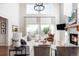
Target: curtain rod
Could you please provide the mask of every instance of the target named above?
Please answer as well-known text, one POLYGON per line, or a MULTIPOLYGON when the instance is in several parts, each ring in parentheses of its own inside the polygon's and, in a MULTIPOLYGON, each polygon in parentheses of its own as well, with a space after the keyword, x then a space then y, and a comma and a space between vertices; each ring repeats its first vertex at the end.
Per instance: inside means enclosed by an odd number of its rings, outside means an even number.
POLYGON ((55 18, 55 16, 47 15, 35 15, 31 14, 33 15, 25 15, 24 18, 41 18, 39 17, 44 18, 55 18))

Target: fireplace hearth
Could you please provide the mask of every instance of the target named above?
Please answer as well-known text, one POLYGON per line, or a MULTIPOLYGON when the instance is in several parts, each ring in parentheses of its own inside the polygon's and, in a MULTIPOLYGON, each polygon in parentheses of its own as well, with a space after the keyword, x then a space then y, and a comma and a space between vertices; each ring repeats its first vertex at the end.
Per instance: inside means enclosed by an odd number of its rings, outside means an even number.
POLYGON ((70 43, 76 45, 78 45, 78 34, 76 34, 70 33, 70 43))

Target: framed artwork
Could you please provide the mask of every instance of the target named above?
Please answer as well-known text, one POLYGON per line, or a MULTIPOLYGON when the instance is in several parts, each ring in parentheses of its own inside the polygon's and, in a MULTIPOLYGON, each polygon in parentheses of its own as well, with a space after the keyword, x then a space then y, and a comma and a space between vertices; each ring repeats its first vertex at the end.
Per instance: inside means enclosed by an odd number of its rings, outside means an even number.
POLYGON ((6 23, 5 22, 1 22, 1 29, 7 28, 6 27, 6 23))
POLYGON ((12 25, 12 32, 17 32, 18 30, 18 26, 14 25, 12 25))
POLYGON ((6 34, 6 29, 4 28, 5 29, 1 29, 1 34, 6 34))
POLYGON ((6 34, 6 22, 1 22, 1 34, 6 34))
POLYGON ((68 21, 69 25, 77 23, 77 9, 76 9, 70 14, 72 15, 68 17, 68 21))

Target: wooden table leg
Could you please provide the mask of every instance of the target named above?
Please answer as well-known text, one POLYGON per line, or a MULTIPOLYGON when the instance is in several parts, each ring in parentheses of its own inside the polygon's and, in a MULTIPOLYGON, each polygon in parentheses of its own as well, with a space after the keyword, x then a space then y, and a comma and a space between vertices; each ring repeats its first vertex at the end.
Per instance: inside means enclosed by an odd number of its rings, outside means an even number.
POLYGON ((9 51, 9 57, 10 55, 10 49, 9 51))
POLYGON ((25 55, 26 53, 26 46, 25 48, 25 55))

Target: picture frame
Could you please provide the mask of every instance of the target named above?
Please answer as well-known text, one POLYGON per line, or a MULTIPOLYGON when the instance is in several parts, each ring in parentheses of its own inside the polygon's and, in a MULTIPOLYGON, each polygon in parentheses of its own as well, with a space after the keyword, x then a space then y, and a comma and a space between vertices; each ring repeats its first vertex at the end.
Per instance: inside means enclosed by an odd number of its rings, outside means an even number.
POLYGON ((1 34, 6 34, 6 29, 4 28, 5 29, 1 29, 1 34))
POLYGON ((69 25, 74 24, 78 23, 77 22, 77 9, 74 9, 72 13, 71 12, 71 16, 68 17, 68 23, 69 25))
POLYGON ((18 26, 14 25, 12 25, 12 32, 17 32, 18 30, 18 26))
POLYGON ((5 29, 6 27, 6 23, 5 22, 1 22, 1 29, 5 29))
POLYGON ((1 22, 1 34, 6 34, 6 22, 2 21, 4 22, 1 22))

